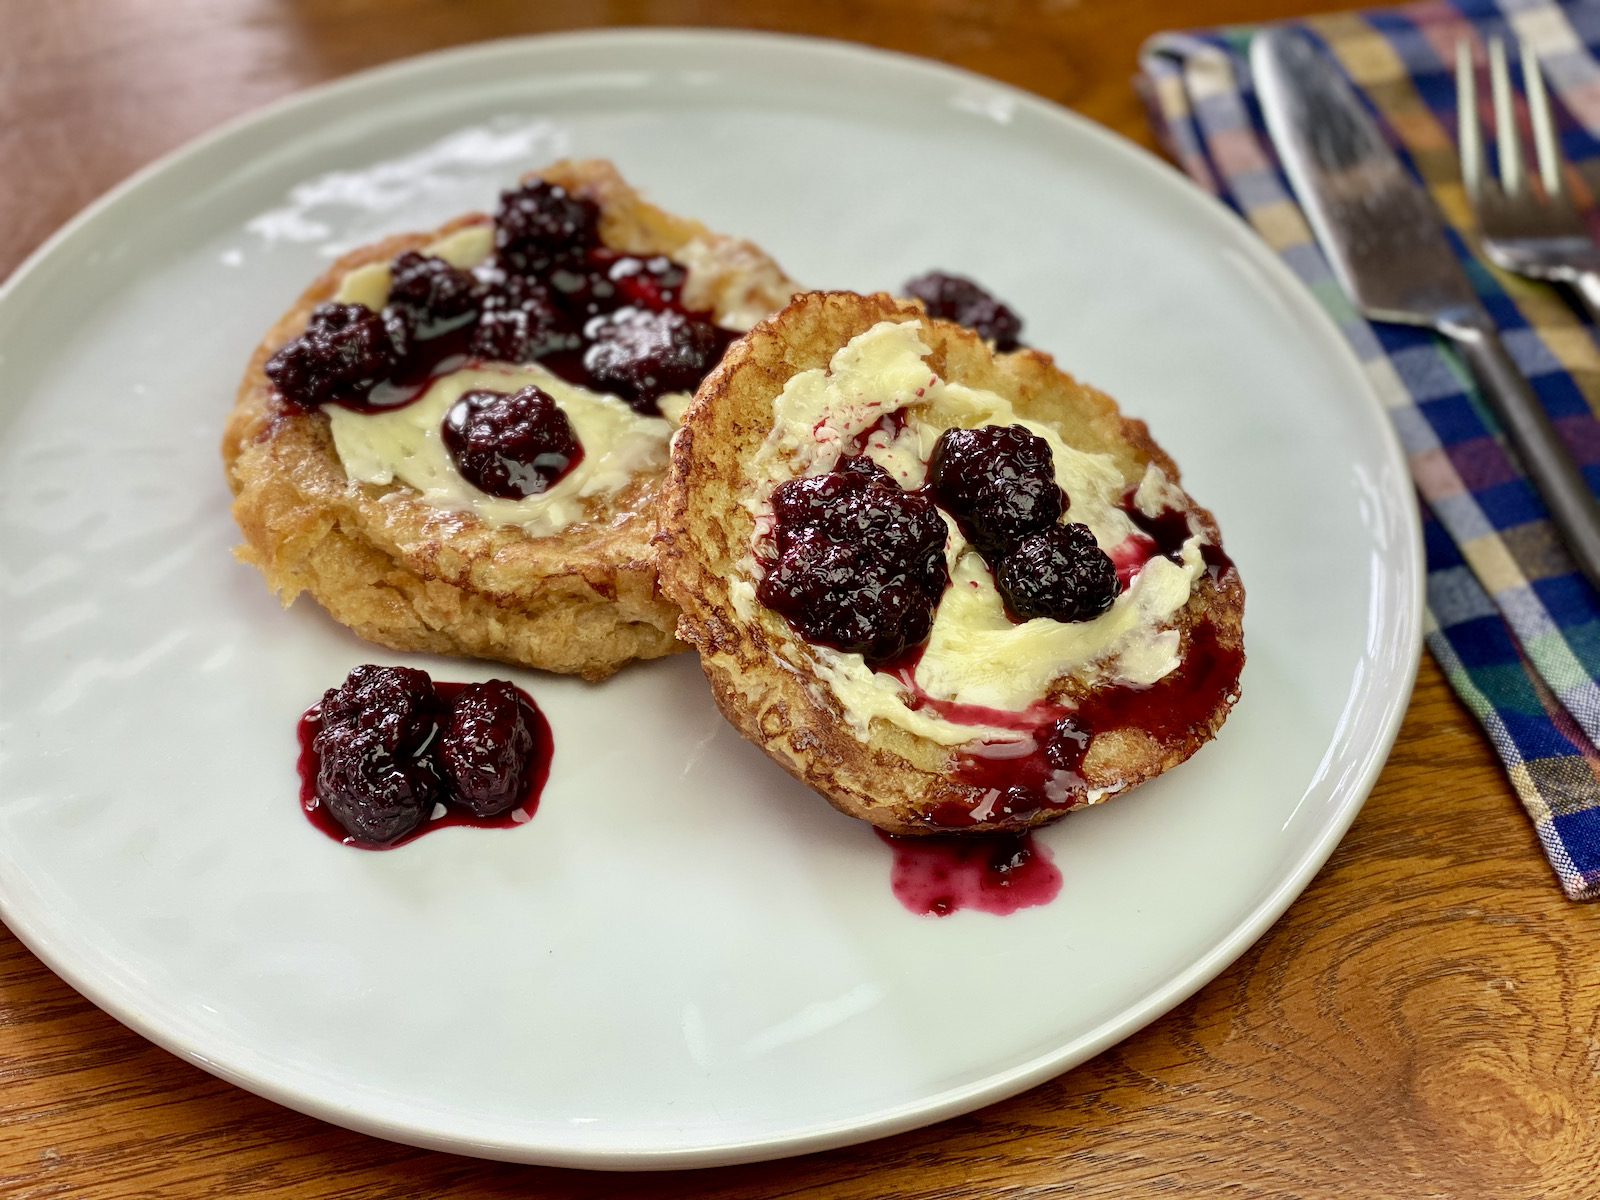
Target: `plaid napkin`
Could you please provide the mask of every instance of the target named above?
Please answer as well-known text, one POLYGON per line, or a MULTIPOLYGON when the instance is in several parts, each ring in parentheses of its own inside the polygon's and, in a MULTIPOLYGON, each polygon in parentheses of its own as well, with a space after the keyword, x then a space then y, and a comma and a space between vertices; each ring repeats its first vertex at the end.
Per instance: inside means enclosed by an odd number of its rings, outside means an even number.
MULTIPOLYGON (((1460 360, 1428 331, 1364 322, 1334 279, 1278 166, 1253 91, 1247 60, 1249 28, 1156 35, 1143 47, 1139 85, 1168 154, 1198 183, 1236 208, 1314 293, 1350 340, 1396 427, 1423 503, 1428 576, 1427 643, 1455 690, 1486 729, 1568 898, 1600 899, 1600 596, 1575 568, 1460 360)), ((1600 354, 1594 334, 1553 289, 1492 270, 1470 250, 1471 215, 1459 177, 1455 148, 1454 55, 1458 38, 1472 38, 1482 61, 1489 36, 1515 37, 1536 50, 1551 86, 1565 153, 1586 179, 1571 181, 1579 204, 1592 212, 1600 166, 1600 3, 1536 0, 1432 0, 1404 7, 1307 19, 1303 25, 1321 39, 1371 106, 1390 140, 1419 175, 1444 216, 1466 271, 1589 481, 1600 490, 1600 354)))

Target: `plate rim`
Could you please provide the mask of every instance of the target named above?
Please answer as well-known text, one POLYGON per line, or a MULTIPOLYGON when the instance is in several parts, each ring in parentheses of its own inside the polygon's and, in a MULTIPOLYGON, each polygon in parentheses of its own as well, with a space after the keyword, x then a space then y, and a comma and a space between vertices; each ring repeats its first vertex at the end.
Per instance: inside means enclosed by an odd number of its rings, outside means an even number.
MULTIPOLYGON (((1351 399, 1348 411, 1368 417, 1402 483, 1395 497, 1406 518, 1396 555, 1408 574, 1405 609, 1392 615, 1405 652, 1380 697, 1381 736, 1370 742, 1357 773, 1334 793, 1341 798, 1319 836, 1266 896, 1186 967, 1138 1002, 1061 1047, 981 1080, 858 1117, 821 1123, 755 1141, 709 1141, 686 1146, 584 1150, 520 1139, 462 1137, 380 1116, 231 1065, 144 1017, 118 981, 77 964, 51 931, 20 913, 5 887, 0 885, 0 918, 27 948, 81 995, 134 1032, 196 1067, 277 1104, 356 1131, 409 1145, 500 1160, 561 1167, 618 1170, 707 1167, 768 1160, 856 1144, 931 1124, 998 1102, 1067 1071, 1167 1013, 1219 975, 1263 935, 1319 872, 1363 807, 1399 733, 1420 665, 1425 587, 1420 512, 1399 437, 1366 370, 1331 316, 1240 216, 1168 163, 1106 127, 1032 92, 961 67, 899 51, 830 38, 763 31, 644 26, 566 31, 478 41, 394 60, 299 90, 240 114, 168 151, 109 188, 44 240, 0 285, 0 311, 75 239, 132 195, 228 141, 308 108, 407 76, 421 76, 467 61, 575 44, 686 46, 695 43, 791 50, 911 71, 985 89, 1097 143, 1129 167, 1182 192, 1182 200, 1233 227, 1253 264, 1266 271, 1296 311, 1297 325, 1316 332, 1361 381, 1364 400, 1351 399)), ((1375 693, 1371 682, 1347 696, 1344 712, 1375 693)), ((1339 744, 1341 724, 1329 745, 1339 744)))

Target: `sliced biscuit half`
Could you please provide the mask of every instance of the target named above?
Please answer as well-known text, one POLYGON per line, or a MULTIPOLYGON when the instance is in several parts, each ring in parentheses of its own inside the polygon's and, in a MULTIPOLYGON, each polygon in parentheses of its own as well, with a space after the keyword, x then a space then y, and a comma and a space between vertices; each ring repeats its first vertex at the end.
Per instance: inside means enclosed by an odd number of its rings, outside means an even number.
MULTIPOLYGON (((601 679, 633 659, 651 659, 683 648, 672 636, 679 610, 659 592, 651 547, 672 422, 663 418, 637 422, 633 434, 647 443, 620 485, 580 496, 560 528, 497 522, 396 479, 364 482, 345 468, 327 407, 306 412, 278 395, 263 369, 272 353, 304 330, 313 308, 336 298, 382 306, 389 261, 402 251, 426 249, 468 268, 493 245, 489 217, 474 213, 430 233, 398 236, 347 254, 317 279, 267 334, 252 357, 226 427, 222 448, 237 521, 245 537, 237 556, 259 568, 287 605, 304 591, 362 637, 392 649, 479 657, 601 679)), ((739 331, 783 304, 796 287, 760 249, 649 205, 605 161, 559 162, 534 175, 599 205, 602 245, 633 255, 666 255, 687 269, 684 304, 713 313, 716 324, 739 331)), ((473 364, 505 378, 513 391, 522 379, 511 365, 473 364)))
POLYGON ((843 293, 810 293, 754 328, 703 382, 674 440, 657 544, 662 591, 683 609, 677 636, 696 647, 720 709, 741 734, 840 810, 898 834, 1026 829, 1121 792, 1184 761, 1217 732, 1235 699, 1242 662, 1243 588, 1211 515, 1183 491, 1176 466, 1138 420, 1123 417, 1112 399, 1060 371, 1049 356, 1031 349, 996 355, 975 333, 926 316, 918 302, 843 293), (772 492, 788 479, 828 472, 844 453, 872 455, 909 490, 922 484, 929 451, 943 428, 1014 423, 1048 436, 1069 505, 1063 521, 1088 524, 1123 575, 1123 590, 1107 613, 1087 622, 1013 621, 1003 611, 986 561, 952 529, 947 549, 951 574, 925 648, 875 671, 861 656, 809 642, 756 595, 771 558, 772 492))

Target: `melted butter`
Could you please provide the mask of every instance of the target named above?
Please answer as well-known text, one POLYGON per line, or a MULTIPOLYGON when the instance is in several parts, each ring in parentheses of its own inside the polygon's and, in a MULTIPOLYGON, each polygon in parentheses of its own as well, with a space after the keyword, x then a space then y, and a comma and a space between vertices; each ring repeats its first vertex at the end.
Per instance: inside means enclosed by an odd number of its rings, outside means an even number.
POLYGON ((747 580, 735 578, 729 580, 730 599, 740 620, 749 621, 754 615, 757 602, 754 584, 747 580))
POLYGON ((341 304, 360 304, 374 311, 381 310, 386 302, 392 280, 391 268, 387 262, 373 262, 354 269, 345 274, 332 301, 341 304))
POLYGON ((336 451, 350 478, 384 485, 398 480, 416 490, 424 503, 442 509, 471 512, 491 527, 519 525, 532 536, 551 535, 584 518, 592 500, 603 499, 623 489, 638 473, 663 468, 673 427, 666 419, 638 415, 619 399, 570 384, 538 364, 515 366, 491 363, 442 375, 413 403, 386 412, 362 413, 327 405, 336 451), (532 384, 549 394, 566 414, 585 453, 579 463, 546 492, 519 500, 491 497, 471 485, 459 474, 442 440, 440 428, 445 412, 466 392, 479 389, 511 393, 532 384))
POLYGON ((488 258, 494 247, 494 226, 490 222, 483 221, 464 226, 424 247, 422 254, 440 258, 459 270, 470 270, 488 258))
MULTIPOLYGON (((918 323, 884 321, 837 350, 829 365, 792 376, 774 405, 774 426, 752 460, 757 486, 750 504, 759 540, 771 535, 771 490, 788 478, 831 471, 849 442, 869 430, 863 451, 909 489, 922 486, 933 447, 944 428, 1021 424, 1050 444, 1057 482, 1069 496, 1066 520, 1089 526, 1102 550, 1113 548, 1135 530, 1122 508, 1123 477, 1112 457, 1074 449, 1049 425, 1019 417, 1011 403, 996 393, 942 380, 928 369, 918 323), (904 427, 895 433, 872 427, 901 408, 907 410, 904 427)), ((1159 557, 1148 562, 1107 612, 1090 622, 1064 623, 1042 618, 1015 625, 1007 616, 987 564, 964 541, 948 517, 947 559, 953 580, 941 599, 926 649, 913 674, 916 687, 932 698, 1011 712, 1022 712, 1045 697, 1054 682, 1069 675, 1087 682, 1148 686, 1178 667, 1181 637, 1172 624, 1204 566, 1196 537, 1185 542, 1181 564, 1159 557)), ((866 741, 872 720, 881 719, 942 745, 1029 740, 1027 734, 996 727, 960 724, 909 706, 913 694, 898 678, 868 668, 862 656, 811 645, 813 670, 838 700, 856 737, 866 741)), ((1139 488, 1140 505, 1183 507, 1187 498, 1152 464, 1139 488)), ((754 588, 747 580, 736 580, 733 606, 743 616, 755 610, 754 588)), ((753 552, 740 565, 754 570, 753 552)))
POLYGON ((872 720, 881 719, 942 745, 955 746, 978 740, 989 742, 1014 742, 1032 740, 1026 733, 994 727, 960 724, 909 707, 910 691, 896 678, 868 667, 861 655, 844 653, 827 647, 813 646, 815 671, 839 700, 847 723, 860 741, 867 741, 872 720))
POLYGON ((686 392, 666 394, 660 397, 657 402, 658 407, 664 417, 675 429, 682 424, 682 418, 693 398, 691 394, 686 392))
POLYGON ((1134 496, 1135 507, 1147 517, 1157 517, 1169 509, 1183 509, 1187 507, 1187 499, 1181 488, 1171 481, 1156 463, 1150 462, 1134 496))
POLYGON ((1042 698, 1054 680, 1068 674, 1088 679, 1103 667, 1120 684, 1149 686, 1178 666, 1180 634, 1168 625, 1188 600, 1194 579, 1205 569, 1197 538, 1184 544, 1182 564, 1163 557, 1152 558, 1106 612, 1092 621, 1065 623, 1039 617, 1016 625, 1008 618, 990 571, 976 550, 966 549, 957 563, 936 615, 927 646, 914 674, 917 685, 933 698, 1016 712, 1042 698))
POLYGON ((927 464, 941 431, 935 424, 919 420, 912 420, 893 437, 883 430, 872 430, 866 441, 863 453, 897 480, 905 490, 917 490, 926 481, 927 464))
POLYGON ((803 371, 790 378, 774 405, 774 426, 753 459, 753 467, 764 484, 756 503, 766 503, 775 484, 794 475, 826 474, 837 462, 846 443, 897 410, 923 403, 927 389, 940 383, 921 360, 931 349, 920 341, 916 321, 897 323, 885 321, 853 339, 834 354, 828 367, 803 371))
POLYGON ((1135 528, 1119 506, 1123 490, 1122 474, 1111 456, 1084 452, 1068 445, 1050 425, 1020 417, 1007 399, 993 392, 941 380, 922 361, 931 349, 919 339, 919 323, 884 321, 852 339, 834 355, 827 368, 815 368, 792 376, 774 405, 774 425, 751 464, 761 484, 751 506, 758 520, 769 512, 771 489, 791 476, 823 474, 833 469, 847 444, 897 410, 908 410, 904 428, 891 439, 887 431, 875 430, 866 436, 864 452, 909 489, 921 487, 934 445, 945 428, 1020 424, 1046 441, 1051 448, 1057 482, 1070 498, 1066 519, 1090 527, 1103 550, 1119 545, 1135 528))

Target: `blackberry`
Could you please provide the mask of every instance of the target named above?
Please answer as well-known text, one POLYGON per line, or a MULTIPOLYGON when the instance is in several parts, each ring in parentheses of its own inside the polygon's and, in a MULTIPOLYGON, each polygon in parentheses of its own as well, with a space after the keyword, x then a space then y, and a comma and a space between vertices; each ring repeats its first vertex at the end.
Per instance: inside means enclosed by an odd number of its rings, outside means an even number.
POLYGON ((388 336, 394 359, 386 377, 392 380, 395 376, 407 373, 407 369, 413 365, 411 361, 417 348, 416 319, 410 310, 402 306, 386 305, 378 315, 388 336))
POLYGON ((1048 442, 1020 425, 945 430, 936 444, 929 463, 928 485, 937 502, 955 517, 964 534, 993 563, 1024 537, 1052 527, 1063 514, 1066 499, 1056 482, 1052 454, 1048 442))
POLYGON ((924 640, 931 628, 934 607, 948 579, 943 553, 948 530, 927 496, 906 492, 869 459, 846 459, 830 474, 785 482, 773 494, 776 555, 757 589, 760 601, 782 615, 808 640, 865 656, 870 662, 885 662, 924 640))
POLYGON ((499 262, 511 272, 529 276, 545 274, 558 264, 581 262, 586 251, 598 244, 599 208, 591 201, 573 196, 560 186, 536 180, 502 193, 495 217, 495 244, 499 262))
MULTIPOLYGON (((927 496, 905 492, 882 467, 865 455, 842 459, 834 471, 824 475, 789 481, 774 491, 774 513, 779 523, 779 546, 783 545, 784 529, 816 528, 834 542, 876 548, 887 561, 909 560, 937 546, 940 569, 948 530, 934 503, 927 496)), ((936 596, 946 581, 941 573, 936 596)))
POLYGON ((415 339, 426 341, 463 326, 477 316, 480 305, 478 282, 468 273, 454 267, 442 259, 407 250, 391 263, 392 277, 387 306, 407 312, 415 339))
POLYGON ((1002 559, 996 571, 996 585, 1012 614, 1024 620, 1042 616, 1065 623, 1091 620, 1108 610, 1121 590, 1116 570, 1109 556, 1099 549, 1092 531, 1080 523, 1054 527, 1023 539, 1002 559))
POLYGON ((971 280, 935 271, 907 281, 902 289, 906 294, 922 300, 930 316, 951 321, 970 329, 994 344, 996 350, 1003 352, 1018 348, 1022 321, 1013 311, 971 280))
POLYGON ((530 362, 562 351, 576 350, 581 343, 580 335, 545 285, 524 277, 501 275, 488 283, 482 296, 479 321, 468 352, 477 357, 511 363, 530 362))
POLYGON ((312 744, 319 761, 315 792, 322 806, 357 840, 381 845, 395 841, 421 826, 443 793, 443 783, 429 749, 437 731, 437 702, 429 676, 420 670, 369 665, 355 667, 341 686, 326 692, 321 705, 320 728, 312 744))
POLYGON ((769 607, 785 616, 807 640, 862 655, 873 662, 888 661, 927 637, 932 625, 933 599, 920 584, 920 573, 897 570, 895 564, 882 563, 868 546, 836 544, 815 531, 806 531, 781 552, 758 587, 758 597, 769 607))
POLYGON ((386 319, 362 305, 328 303, 314 309, 304 333, 278 349, 267 361, 264 371, 286 401, 308 410, 331 400, 361 401, 379 383, 389 376, 400 356, 386 319))
POLYGON ((441 425, 441 439, 463 478, 488 495, 515 500, 543 493, 580 461, 583 453, 566 415, 547 393, 530 385, 513 394, 484 390, 466 392, 447 410, 441 425))
POLYGON ((590 320, 625 307, 657 312, 671 311, 684 312, 680 304, 681 289, 687 276, 685 270, 665 256, 643 258, 602 247, 589 249, 582 260, 554 266, 548 273, 546 281, 554 297, 579 327, 590 320))
POLYGON ((588 260, 556 267, 544 278, 552 296, 577 328, 582 328, 591 318, 613 312, 624 304, 608 270, 614 252, 599 250, 590 252, 588 260))
POLYGON ((642 258, 632 255, 622 255, 610 264, 607 273, 622 304, 658 311, 673 309, 681 311, 681 291, 687 276, 683 268, 664 255, 642 258))
POLYGON ((591 343, 584 352, 583 364, 597 390, 615 393, 639 413, 659 414, 658 398, 669 393, 692 392, 718 361, 734 335, 705 322, 671 310, 658 312, 626 306, 588 322, 583 333, 591 343))
POLYGON ((535 749, 535 738, 528 708, 518 689, 505 680, 495 680, 465 686, 456 698, 445 721, 438 748, 439 759, 451 790, 451 800, 483 818, 499 816, 515 807, 524 797, 535 749))

